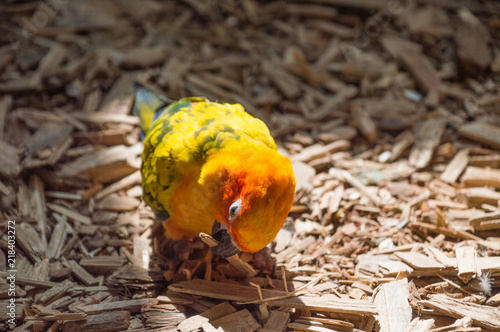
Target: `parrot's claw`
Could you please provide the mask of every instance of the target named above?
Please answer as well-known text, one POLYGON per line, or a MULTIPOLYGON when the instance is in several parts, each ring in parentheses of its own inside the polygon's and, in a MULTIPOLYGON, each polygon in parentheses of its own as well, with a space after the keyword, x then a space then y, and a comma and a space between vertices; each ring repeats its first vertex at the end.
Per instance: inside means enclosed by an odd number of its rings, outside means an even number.
POLYGON ((219 242, 219 245, 212 247, 213 253, 217 256, 225 258, 235 255, 241 251, 235 244, 226 226, 227 225, 222 224, 215 220, 212 230, 212 237, 219 242))

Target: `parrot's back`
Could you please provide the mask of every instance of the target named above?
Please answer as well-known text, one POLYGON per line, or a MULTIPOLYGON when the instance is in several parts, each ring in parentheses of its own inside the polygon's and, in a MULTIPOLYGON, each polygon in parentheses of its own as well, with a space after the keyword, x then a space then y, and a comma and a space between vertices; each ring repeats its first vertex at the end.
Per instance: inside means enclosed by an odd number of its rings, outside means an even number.
POLYGON ((200 231, 209 233, 213 223, 212 204, 203 193, 196 193, 201 190, 197 186, 203 164, 211 154, 233 144, 239 144, 251 141, 276 150, 276 145, 267 127, 262 121, 251 116, 238 104, 220 104, 198 97, 185 98, 167 105, 157 96, 142 87, 137 87, 134 112, 140 119, 141 127, 144 133, 144 149, 142 155, 143 198, 161 221, 171 217, 179 224, 183 224, 183 229, 171 230, 169 236, 173 238, 177 238, 197 236, 200 231), (190 210, 190 220, 180 220, 179 209, 190 210), (195 212, 191 211, 193 206, 197 207, 195 212))

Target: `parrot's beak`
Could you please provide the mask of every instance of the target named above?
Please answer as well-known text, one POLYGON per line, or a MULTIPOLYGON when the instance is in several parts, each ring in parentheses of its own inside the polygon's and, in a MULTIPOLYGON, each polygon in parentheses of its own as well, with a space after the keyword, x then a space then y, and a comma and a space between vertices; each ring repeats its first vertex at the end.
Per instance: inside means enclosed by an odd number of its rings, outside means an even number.
POLYGON ((235 255, 241 251, 235 244, 229 231, 226 225, 222 224, 215 220, 212 230, 212 237, 219 242, 219 245, 212 247, 213 253, 217 256, 225 258, 235 255))

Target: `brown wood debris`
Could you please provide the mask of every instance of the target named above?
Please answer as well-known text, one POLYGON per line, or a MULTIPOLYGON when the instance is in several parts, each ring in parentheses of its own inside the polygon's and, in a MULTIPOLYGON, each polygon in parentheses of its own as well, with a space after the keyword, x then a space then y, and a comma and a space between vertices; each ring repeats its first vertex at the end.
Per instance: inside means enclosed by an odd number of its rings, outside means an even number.
POLYGON ((9 0, 0 5, 3 28, 0 65, 0 306, 5 309, 13 297, 15 325, 6 311, 0 309, 0 330, 42 331, 267 331, 465 331, 500 330, 500 84, 499 3, 492 1, 297 0, 292 2, 255 0, 187 1, 120 0, 56 1, 9 0), (268 248, 254 254, 240 253, 226 260, 216 257, 201 239, 170 241, 141 197, 141 151, 139 119, 131 113, 135 81, 173 100, 190 96, 203 96, 220 102, 239 103, 267 124, 281 152, 292 160, 297 183, 295 201, 282 230, 268 248), (15 266, 10 266, 9 220, 16 220, 15 266), (12 269, 16 274, 14 298, 9 292, 12 269))

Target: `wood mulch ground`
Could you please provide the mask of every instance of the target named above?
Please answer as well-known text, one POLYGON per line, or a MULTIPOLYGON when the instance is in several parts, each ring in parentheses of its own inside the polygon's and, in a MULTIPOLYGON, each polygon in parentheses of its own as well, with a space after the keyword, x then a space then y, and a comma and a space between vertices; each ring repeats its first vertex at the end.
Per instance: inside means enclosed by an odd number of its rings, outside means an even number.
POLYGON ((500 330, 500 5, 494 1, 313 0, 309 1, 205 0, 163 1, 122 0, 106 1, 10 1, 0 4, 0 233, 0 330, 13 328, 17 331, 137 331, 141 330, 218 331, 463 331, 500 330), (282 152, 293 160, 297 181, 296 199, 287 222, 268 250, 252 255, 244 253, 232 264, 215 257, 200 239, 170 243, 141 198, 139 120, 130 114, 135 80, 173 99, 196 94, 223 102, 237 102, 268 124, 282 152), (10 312, 10 281, 11 270, 15 270, 15 308, 10 312), (15 252, 9 251, 9 232, 15 226, 15 252), (8 324, 14 311, 16 324, 8 324))

